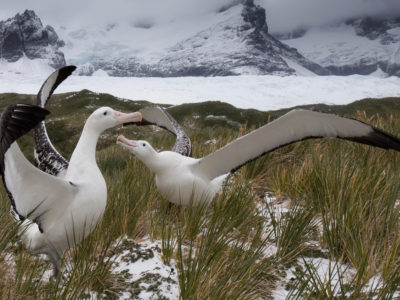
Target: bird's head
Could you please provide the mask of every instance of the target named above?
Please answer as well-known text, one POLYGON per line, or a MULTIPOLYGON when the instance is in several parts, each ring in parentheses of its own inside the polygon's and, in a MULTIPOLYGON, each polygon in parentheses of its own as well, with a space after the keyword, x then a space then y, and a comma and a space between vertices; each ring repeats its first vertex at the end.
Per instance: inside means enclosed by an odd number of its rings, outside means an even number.
POLYGON ((156 153, 156 152, 149 142, 142 140, 130 140, 123 136, 124 135, 119 135, 117 139, 117 144, 118 144, 127 149, 131 152, 137 157, 144 162, 145 162, 156 153))
POLYGON ((94 111, 89 117, 87 123, 91 128, 93 128, 100 133, 107 129, 120 125, 127 123, 135 122, 139 122, 142 120, 142 116, 140 112, 126 113, 120 112, 113 109, 109 107, 101 107, 94 111))

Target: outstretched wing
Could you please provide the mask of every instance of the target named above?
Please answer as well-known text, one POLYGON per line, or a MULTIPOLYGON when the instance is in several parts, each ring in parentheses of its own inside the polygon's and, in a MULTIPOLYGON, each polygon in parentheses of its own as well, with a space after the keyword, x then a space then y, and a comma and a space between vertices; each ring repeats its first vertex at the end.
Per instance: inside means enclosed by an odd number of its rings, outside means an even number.
POLYGON ((46 173, 38 169, 27 160, 21 151, 17 143, 15 141, 6 152, 4 158, 4 163, 3 180, 10 197, 15 213, 23 220, 27 218, 37 223, 41 232, 46 231, 49 225, 58 220, 78 191, 78 187, 71 183, 60 178, 46 173))
MULTIPOLYGON (((48 136, 44 121, 43 121, 34 129, 34 144, 35 162, 39 169, 52 175, 59 175, 60 173, 68 168, 68 162, 55 148, 52 144, 48 136)), ((43 108, 45 107, 47 102, 58 85, 66 79, 77 68, 74 66, 66 66, 55 71, 49 76, 42 86, 37 96, 37 105, 43 108)))
POLYGON ((169 131, 176 136, 176 141, 172 150, 173 151, 185 156, 192 156, 192 148, 190 139, 187 135, 183 129, 178 123, 166 110, 161 107, 157 106, 152 107, 146 107, 140 110, 142 117, 142 122, 136 125, 156 125, 169 131))
POLYGON ((304 110, 294 110, 281 117, 239 138, 196 162, 192 167, 193 172, 208 179, 212 179, 220 175, 235 171, 244 165, 276 149, 302 140, 316 138, 339 138, 386 149, 392 149, 400 151, 400 140, 391 135, 360 121, 330 114, 304 110))
POLYGON ((15 105, 10 105, 5 109, 1 115, 0 122, 0 162, 1 170, 4 171, 4 156, 6 152, 14 141, 25 134, 33 128, 40 122, 44 120, 45 116, 49 114, 49 111, 34 105, 24 104, 13 104, 15 105))
POLYGON ((0 159, 1 171, 4 185, 10 198, 14 212, 19 216, 21 220, 28 218, 39 224, 39 228, 43 231, 49 223, 57 219, 59 212, 63 212, 68 200, 77 192, 77 188, 68 182, 40 171, 29 162, 22 153, 15 140, 23 135, 42 121, 49 112, 37 106, 17 104, 8 107, 2 115, 0 122, 0 159), (57 201, 57 205, 53 204, 57 201))

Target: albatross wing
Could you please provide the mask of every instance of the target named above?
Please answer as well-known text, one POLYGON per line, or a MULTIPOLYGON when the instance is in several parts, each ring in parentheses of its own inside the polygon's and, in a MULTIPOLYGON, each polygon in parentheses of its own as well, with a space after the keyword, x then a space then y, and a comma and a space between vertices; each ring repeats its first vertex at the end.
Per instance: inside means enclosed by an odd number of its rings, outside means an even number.
POLYGON ((26 159, 15 141, 5 154, 4 159, 3 181, 11 199, 13 208, 22 221, 27 218, 37 223, 41 231, 46 231, 47 226, 58 220, 60 216, 64 213, 67 206, 79 190, 75 185, 67 181, 49 174, 45 173, 34 166, 26 159))
POLYGON ((10 198, 14 212, 19 215, 22 220, 28 217, 38 223, 41 227, 46 221, 50 221, 51 218, 43 219, 49 212, 54 211, 54 206, 51 206, 51 202, 57 199, 57 209, 63 209, 62 204, 59 199, 66 194, 71 195, 75 193, 75 188, 67 182, 53 176, 47 174, 34 167, 23 155, 15 141, 17 139, 26 133, 44 119, 49 112, 37 106, 21 104, 16 104, 8 107, 2 115, 0 121, 0 164, 3 181, 10 198))
POLYGON ((386 149, 392 149, 400 151, 400 140, 391 135, 360 121, 335 115, 298 109, 291 111, 283 116, 235 140, 223 147, 201 159, 191 166, 193 172, 204 178, 212 179, 226 173, 235 171, 245 164, 254 160, 263 155, 276 149, 302 140, 314 138, 338 138, 352 141, 386 149))
POLYGON ((14 141, 25 134, 37 125, 40 121, 44 120, 45 116, 49 114, 49 111, 34 105, 24 104, 15 104, 7 107, 1 115, 0 122, 0 162, 1 170, 4 171, 4 156, 6 152, 14 141))
POLYGON ((169 131, 176 136, 176 141, 172 150, 184 156, 191 156, 192 152, 192 148, 190 139, 187 135, 183 129, 178 123, 166 110, 161 107, 157 106, 150 107, 146 107, 140 110, 143 119, 138 125, 156 125, 169 131))
POLYGON ((69 77, 76 68, 76 66, 66 66, 57 70, 50 75, 43 84, 37 96, 37 105, 43 108, 44 108, 47 102, 53 93, 56 88, 68 77, 69 77))
MULTIPOLYGON (((56 176, 68 168, 68 162, 55 148, 52 144, 48 136, 44 121, 43 121, 34 129, 34 141, 35 161, 38 168, 45 172, 56 176)), ((50 75, 43 84, 37 96, 37 105, 43 108, 45 107, 47 102, 50 98, 56 88, 68 77, 69 77, 76 68, 75 66, 67 66, 57 70, 50 75)))

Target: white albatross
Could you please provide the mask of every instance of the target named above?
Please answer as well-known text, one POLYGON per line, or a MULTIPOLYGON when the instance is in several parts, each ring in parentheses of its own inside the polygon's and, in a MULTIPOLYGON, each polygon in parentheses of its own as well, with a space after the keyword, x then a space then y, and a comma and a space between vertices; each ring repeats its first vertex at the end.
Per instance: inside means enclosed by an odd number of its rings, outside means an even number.
POLYGON ((141 120, 141 114, 137 112, 127 114, 116 111, 108 107, 101 107, 93 112, 86 121, 82 133, 70 160, 69 164, 62 177, 49 174, 32 165, 25 157, 16 142, 12 143, 4 155, 3 166, 3 181, 10 197, 15 216, 21 220, 23 229, 22 240, 31 254, 47 254, 54 266, 54 277, 58 274, 62 255, 66 249, 78 243, 92 231, 102 216, 106 206, 107 192, 106 183, 97 165, 95 156, 97 140, 102 132, 109 128, 129 122, 137 122, 141 120))
POLYGON ((200 159, 183 156, 175 152, 169 151, 156 152, 147 141, 138 141, 130 140, 122 136, 118 136, 117 143, 129 150, 148 167, 155 173, 156 185, 161 195, 172 203, 188 205, 192 200, 194 204, 202 201, 210 202, 218 191, 227 175, 234 172, 242 166, 273 150, 298 141, 314 138, 337 138, 344 139, 386 149, 392 149, 400 151, 400 140, 391 135, 360 121, 330 114, 298 109, 294 110, 275 120, 235 140, 214 152, 200 159))

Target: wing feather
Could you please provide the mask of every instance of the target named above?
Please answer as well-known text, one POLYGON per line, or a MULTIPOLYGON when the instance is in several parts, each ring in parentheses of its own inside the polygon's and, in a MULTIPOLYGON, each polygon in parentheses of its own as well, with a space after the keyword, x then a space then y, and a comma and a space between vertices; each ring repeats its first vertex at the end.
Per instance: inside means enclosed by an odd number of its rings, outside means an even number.
MULTIPOLYGON (((44 121, 43 121, 34 129, 34 140, 35 162, 39 169, 47 173, 54 175, 58 175, 68 168, 68 162, 55 148, 49 139, 44 121)), ((44 108, 54 91, 65 79, 69 77, 76 68, 75 66, 67 66, 57 70, 50 75, 43 84, 37 96, 37 105, 44 108)))
POLYGON ((151 107, 146 107, 140 110, 143 120, 139 123, 134 123, 139 126, 148 125, 155 125, 159 127, 163 128, 167 130, 176 136, 176 141, 173 147, 172 151, 176 152, 182 155, 191 157, 192 153, 192 147, 190 139, 187 135, 183 129, 175 119, 163 108, 159 106, 149 106, 151 107))
POLYGON ((45 173, 34 166, 27 160, 15 141, 6 152, 4 158, 3 182, 12 200, 14 211, 23 219, 27 218, 37 223, 42 232, 44 231, 64 213, 66 208, 78 191, 78 188, 67 181, 49 174, 45 173))
POLYGON ((338 138, 352 141, 386 149, 392 149, 400 151, 400 140, 391 135, 360 121, 335 115, 298 109, 294 110, 246 135, 239 138, 196 162, 192 167, 193 172, 210 180, 223 174, 230 172, 234 172, 242 166, 276 149, 302 140, 314 138, 338 138))
POLYGON ((15 141, 20 137, 36 126, 50 112, 37 106, 24 104, 17 104, 15 105, 10 105, 3 113, 0 120, 0 158, 1 172, 4 185, 10 198, 13 210, 21 219, 28 218, 38 223, 41 230, 57 218, 57 212, 63 212, 68 200, 76 193, 77 189, 65 181, 45 173, 33 166, 24 156, 15 141), (53 205, 56 200, 58 205, 53 205))
MULTIPOLYGON (((11 144, 17 139, 22 136, 34 127, 41 121, 42 121, 49 112, 48 111, 37 106, 24 104, 15 104, 7 107, 2 114, 0 120, 0 169, 4 185, 11 201, 13 212, 17 215, 16 207, 14 199, 11 193, 7 188, 5 177, 4 175, 5 171, 5 156, 9 149, 11 144)), ((21 214, 20 219, 24 218, 21 214)))

